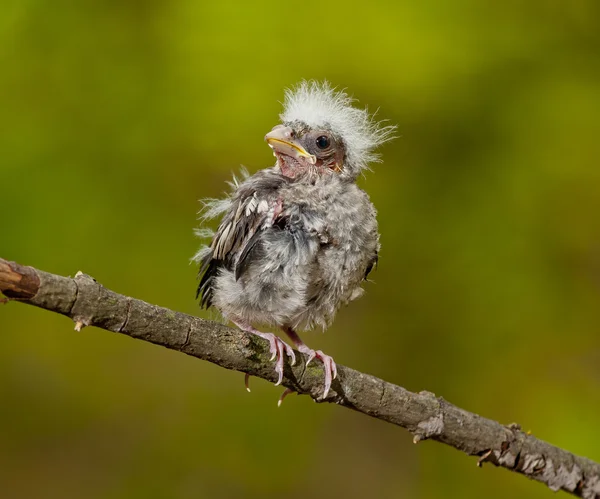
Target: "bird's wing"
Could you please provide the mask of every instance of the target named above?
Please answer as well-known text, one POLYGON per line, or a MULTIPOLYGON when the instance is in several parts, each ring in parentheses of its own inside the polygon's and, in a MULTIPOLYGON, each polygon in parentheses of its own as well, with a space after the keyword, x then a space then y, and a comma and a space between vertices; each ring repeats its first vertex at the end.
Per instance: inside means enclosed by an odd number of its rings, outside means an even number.
POLYGON ((255 243, 257 234, 265 227, 271 225, 274 217, 274 207, 268 196, 260 195, 256 189, 239 189, 232 202, 211 242, 210 249, 201 261, 199 273, 201 277, 196 296, 201 296, 201 306, 208 308, 212 303, 212 296, 214 280, 220 268, 231 270, 235 267, 236 279, 240 277, 240 270, 248 253, 255 243))

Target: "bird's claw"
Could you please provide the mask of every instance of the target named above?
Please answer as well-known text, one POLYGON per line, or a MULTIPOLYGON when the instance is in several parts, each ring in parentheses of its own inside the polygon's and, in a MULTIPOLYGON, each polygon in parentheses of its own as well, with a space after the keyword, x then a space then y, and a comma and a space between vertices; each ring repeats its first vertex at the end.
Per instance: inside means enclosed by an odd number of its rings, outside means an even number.
MULTIPOLYGON (((275 370, 278 375, 278 380, 275 386, 280 385, 283 379, 283 372, 284 356, 286 355, 290 357, 291 361, 291 365, 294 365, 296 360, 294 350, 286 343, 272 333, 264 333, 257 330, 244 321, 231 319, 240 329, 249 333, 254 334, 268 341, 269 343, 269 350, 271 354, 270 360, 276 360, 275 370)), ((246 375, 245 382, 246 388, 249 392, 248 379, 249 375, 246 375)))
POLYGON ((286 396, 290 394, 290 393, 294 393, 294 390, 290 389, 291 388, 286 388, 280 397, 277 404, 279 408, 286 396))
POLYGON ((275 370, 278 375, 278 381, 274 384, 276 386, 280 385, 283 379, 284 359, 285 355, 289 356, 291 365, 294 365, 296 360, 294 351, 288 344, 272 333, 262 333, 261 336, 269 341, 270 346, 269 348, 271 355, 270 361, 276 360, 275 370))
POLYGON ((326 398, 331 387, 332 382, 337 376, 337 367, 335 362, 332 357, 324 353, 320 350, 313 350, 303 345, 298 349, 302 352, 308 355, 308 359, 306 363, 306 367, 315 358, 319 359, 323 362, 325 375, 324 390, 322 400, 326 398))

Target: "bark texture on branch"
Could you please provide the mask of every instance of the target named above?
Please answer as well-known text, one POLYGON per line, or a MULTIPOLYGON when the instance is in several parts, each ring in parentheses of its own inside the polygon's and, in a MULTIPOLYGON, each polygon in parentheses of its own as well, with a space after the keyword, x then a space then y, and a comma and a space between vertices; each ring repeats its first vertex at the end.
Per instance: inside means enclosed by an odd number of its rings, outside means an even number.
MULTIPOLYGON (((505 426, 455 406, 430 392, 413 393, 375 377, 338 364, 338 375, 326 400, 402 427, 413 433, 415 443, 427 439, 439 441, 478 458, 477 465, 488 462, 544 483, 554 491, 561 490, 586 499, 600 499, 600 464, 575 455, 525 433, 516 425, 505 426)), ((77 329, 87 326, 94 326, 160 345, 224 367, 275 382, 276 378, 266 340, 212 321, 208 321, 144 302, 106 289, 89 276, 78 272, 74 278, 60 276, 0 259, 0 290, 8 299, 30 304, 65 315, 73 320, 77 329)), ((323 388, 323 369, 318 361, 305 366, 306 356, 296 351, 298 361, 295 366, 285 365, 283 385, 292 390, 319 399, 323 388)))

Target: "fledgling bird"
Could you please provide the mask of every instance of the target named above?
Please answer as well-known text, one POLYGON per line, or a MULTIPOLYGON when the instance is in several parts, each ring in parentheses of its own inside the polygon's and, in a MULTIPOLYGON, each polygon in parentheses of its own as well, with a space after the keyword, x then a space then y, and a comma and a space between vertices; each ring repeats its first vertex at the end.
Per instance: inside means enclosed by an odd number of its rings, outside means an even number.
POLYGON ((343 91, 337 91, 326 82, 302 81, 297 87, 286 91, 281 122, 264 137, 276 157, 276 165, 231 183, 234 192, 226 199, 205 201, 202 220, 221 216, 220 224, 215 234, 204 229, 197 232, 202 237, 213 237, 210 245, 202 247, 194 258, 200 265, 198 294, 202 307, 215 306, 222 315, 243 330, 268 340, 278 379, 277 385, 281 383, 285 356, 295 363, 293 348, 275 335, 254 329, 259 324, 279 327, 287 334, 295 347, 309 357, 307 364, 316 357, 323 362, 325 375, 323 399, 327 396, 337 372, 334 360, 319 350, 313 350, 303 343, 296 331, 329 326, 339 307, 363 295, 362 284, 378 259, 379 237, 375 209, 366 193, 355 184, 356 179, 378 156, 374 151, 379 145, 391 139, 395 128, 376 121, 367 111, 352 106, 353 100, 343 91))

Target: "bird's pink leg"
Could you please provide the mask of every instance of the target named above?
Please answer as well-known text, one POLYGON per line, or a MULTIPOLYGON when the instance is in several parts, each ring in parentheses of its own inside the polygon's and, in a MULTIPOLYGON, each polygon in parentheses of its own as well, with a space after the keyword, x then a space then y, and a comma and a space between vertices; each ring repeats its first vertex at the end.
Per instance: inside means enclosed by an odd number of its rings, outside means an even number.
MULTIPOLYGON (((231 321, 243 331, 254 334, 269 341, 270 349, 272 356, 270 360, 276 360, 275 370, 278 375, 278 380, 276 386, 282 382, 283 374, 284 355, 287 354, 291 360, 291 365, 295 365, 295 355, 293 350, 290 346, 275 335, 271 333, 264 333, 255 329, 250 325, 240 320, 230 318, 231 321)), ((246 378, 246 388, 249 389, 248 386, 246 378)))
POLYGON ((283 329, 300 352, 307 354, 309 358, 306 365, 308 365, 315 357, 321 360, 324 364, 325 380, 323 398, 324 400, 326 398, 331 387, 332 382, 337 376, 337 369, 336 364, 332 357, 323 353, 322 351, 309 348, 300 338, 296 332, 290 327, 284 327, 283 329))

